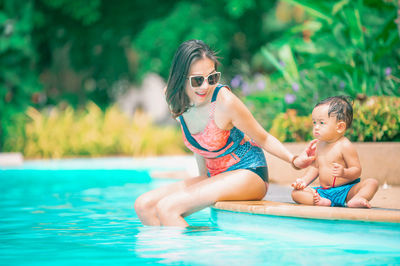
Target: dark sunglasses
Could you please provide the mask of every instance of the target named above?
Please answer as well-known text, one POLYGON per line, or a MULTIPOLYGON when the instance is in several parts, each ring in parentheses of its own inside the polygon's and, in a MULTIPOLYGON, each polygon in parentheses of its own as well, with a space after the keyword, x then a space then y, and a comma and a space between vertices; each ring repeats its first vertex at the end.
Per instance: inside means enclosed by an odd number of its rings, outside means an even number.
POLYGON ((196 76, 189 76, 190 84, 192 88, 200 87, 203 83, 206 78, 209 85, 213 85, 217 84, 220 78, 221 74, 220 72, 216 72, 212 74, 211 74, 206 77, 200 75, 196 76))

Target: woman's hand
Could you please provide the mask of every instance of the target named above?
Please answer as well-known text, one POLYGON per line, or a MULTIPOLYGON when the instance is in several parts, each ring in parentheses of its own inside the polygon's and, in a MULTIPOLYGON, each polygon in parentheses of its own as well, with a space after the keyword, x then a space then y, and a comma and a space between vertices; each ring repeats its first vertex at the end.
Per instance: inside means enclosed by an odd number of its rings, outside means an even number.
POLYGON ((295 182, 291 184, 292 187, 297 190, 302 190, 307 187, 307 186, 304 180, 300 178, 297 178, 295 182))
POLYGON ((299 168, 305 168, 312 164, 315 159, 316 145, 318 141, 316 138, 309 143, 307 147, 293 162, 294 166, 298 167, 299 168))

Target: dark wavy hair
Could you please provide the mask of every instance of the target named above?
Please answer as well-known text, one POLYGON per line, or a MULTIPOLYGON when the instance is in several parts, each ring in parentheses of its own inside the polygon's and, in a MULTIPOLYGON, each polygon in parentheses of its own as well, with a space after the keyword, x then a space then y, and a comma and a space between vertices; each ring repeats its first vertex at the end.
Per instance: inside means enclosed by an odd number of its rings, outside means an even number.
POLYGON ((185 91, 185 82, 192 64, 202 58, 210 58, 215 64, 215 69, 216 71, 219 64, 218 58, 215 52, 211 50, 209 46, 200 40, 189 40, 182 43, 178 48, 174 56, 171 67, 167 84, 167 88, 165 92, 166 96, 166 100, 173 117, 176 118, 189 109, 190 105, 190 101, 185 91))
POLYGON ((351 97, 347 96, 339 95, 341 96, 335 96, 327 98, 321 101, 315 105, 315 107, 326 104, 329 104, 328 113, 328 117, 332 116, 330 115, 335 115, 337 121, 344 121, 346 124, 346 128, 349 128, 351 126, 353 119, 353 112, 352 103, 353 101, 351 97))

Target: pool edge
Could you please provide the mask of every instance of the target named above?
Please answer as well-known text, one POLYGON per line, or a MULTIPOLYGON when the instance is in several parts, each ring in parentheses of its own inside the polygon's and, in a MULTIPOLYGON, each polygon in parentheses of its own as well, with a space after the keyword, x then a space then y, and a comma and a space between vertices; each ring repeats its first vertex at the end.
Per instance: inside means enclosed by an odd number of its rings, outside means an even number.
POLYGON ((212 207, 213 209, 254 214, 300 218, 304 218, 328 220, 345 220, 356 221, 377 222, 400 223, 400 210, 377 209, 375 208, 370 209, 354 208, 329 207, 301 205, 297 204, 268 201, 221 201, 215 203, 212 207))

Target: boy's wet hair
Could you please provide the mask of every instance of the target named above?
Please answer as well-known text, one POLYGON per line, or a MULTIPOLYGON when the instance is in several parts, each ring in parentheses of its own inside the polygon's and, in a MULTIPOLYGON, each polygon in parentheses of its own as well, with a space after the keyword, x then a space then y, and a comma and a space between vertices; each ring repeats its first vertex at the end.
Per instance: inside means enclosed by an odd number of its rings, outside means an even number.
POLYGON ((329 118, 331 115, 335 115, 337 121, 344 121, 346 124, 346 128, 350 128, 353 118, 352 98, 348 96, 345 96, 342 95, 338 96, 334 96, 323 100, 316 104, 314 108, 321 105, 328 104, 329 104, 328 115, 329 118))

